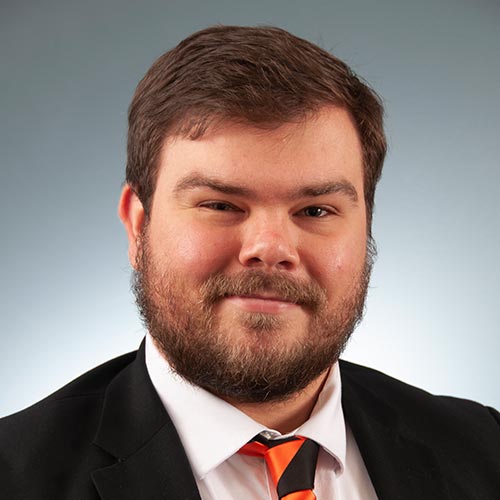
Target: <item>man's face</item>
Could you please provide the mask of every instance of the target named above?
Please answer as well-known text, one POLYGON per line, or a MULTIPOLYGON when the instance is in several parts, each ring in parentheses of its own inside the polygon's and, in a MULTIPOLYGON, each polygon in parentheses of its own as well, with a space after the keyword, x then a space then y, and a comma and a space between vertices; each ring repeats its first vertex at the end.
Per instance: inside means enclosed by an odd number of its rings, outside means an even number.
POLYGON ((163 354, 177 371, 188 380, 222 397, 242 402, 268 401, 282 399, 304 388, 323 373, 336 360, 362 313, 370 269, 363 185, 361 145, 347 111, 329 107, 304 122, 283 125, 273 130, 261 130, 248 125, 226 123, 197 140, 178 137, 168 139, 161 155, 159 175, 148 222, 143 227, 137 243, 131 238, 137 269, 135 289, 139 305, 149 330, 163 354))

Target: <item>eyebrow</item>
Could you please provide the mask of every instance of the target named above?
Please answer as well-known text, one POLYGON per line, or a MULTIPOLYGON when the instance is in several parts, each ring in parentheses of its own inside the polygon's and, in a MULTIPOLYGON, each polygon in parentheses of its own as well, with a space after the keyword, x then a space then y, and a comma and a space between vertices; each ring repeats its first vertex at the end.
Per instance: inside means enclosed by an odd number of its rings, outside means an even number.
MULTIPOLYGON (((232 185, 212 177, 210 177, 195 173, 180 179, 174 188, 174 194, 178 194, 184 191, 199 188, 207 188, 224 194, 256 198, 257 194, 253 190, 240 186, 232 185)), ((346 180, 336 180, 302 187, 296 191, 290 192, 289 199, 299 199, 305 197, 316 197, 324 195, 339 193, 347 196, 354 203, 358 203, 358 194, 356 189, 352 183, 346 180)))
POLYGON ((356 189, 352 183, 346 180, 339 180, 305 187, 301 188, 293 197, 315 197, 330 194, 340 193, 345 195, 355 203, 358 202, 358 194, 356 189))
POLYGON ((207 188, 226 194, 232 195, 247 196, 249 197, 256 196, 252 190, 238 186, 228 184, 214 178, 205 176, 198 174, 192 174, 181 179, 174 187, 174 194, 178 194, 183 191, 202 187, 207 188))

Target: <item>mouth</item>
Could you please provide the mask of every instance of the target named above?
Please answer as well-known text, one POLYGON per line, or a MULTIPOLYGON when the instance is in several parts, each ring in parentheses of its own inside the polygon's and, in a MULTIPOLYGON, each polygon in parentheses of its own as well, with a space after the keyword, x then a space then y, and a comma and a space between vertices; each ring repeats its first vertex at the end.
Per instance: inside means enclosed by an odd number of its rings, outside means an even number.
POLYGON ((224 299, 229 303, 247 312, 254 312, 268 314, 279 314, 299 307, 298 304, 290 300, 272 293, 255 293, 257 294, 228 296, 224 299))

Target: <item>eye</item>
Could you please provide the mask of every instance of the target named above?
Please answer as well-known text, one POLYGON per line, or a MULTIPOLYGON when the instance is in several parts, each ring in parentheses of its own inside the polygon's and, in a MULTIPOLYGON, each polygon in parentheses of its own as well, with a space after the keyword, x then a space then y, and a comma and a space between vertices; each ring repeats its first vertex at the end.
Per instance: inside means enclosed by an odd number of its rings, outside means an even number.
POLYGON ((241 211, 238 208, 230 204, 225 202, 215 201, 207 201, 209 202, 204 202, 198 205, 201 207, 216 211, 241 211))
POLYGON ((319 206, 311 206, 303 209, 298 214, 303 215, 307 217, 316 218, 321 218, 333 214, 332 210, 327 209, 319 206))

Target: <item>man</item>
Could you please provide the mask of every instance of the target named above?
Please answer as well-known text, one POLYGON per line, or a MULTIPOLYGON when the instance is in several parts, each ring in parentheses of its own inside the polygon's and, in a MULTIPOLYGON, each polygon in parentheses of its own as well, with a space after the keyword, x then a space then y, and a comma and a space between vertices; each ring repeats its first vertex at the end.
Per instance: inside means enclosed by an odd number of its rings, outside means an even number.
POLYGON ((138 352, 120 357, 92 370, 42 402, 0 422, 0 481, 3 497, 10 499, 307 499, 495 499, 500 491, 500 416, 496 411, 468 401, 433 396, 369 369, 337 360, 362 314, 374 253, 371 230, 374 195, 386 149, 380 100, 341 61, 312 44, 277 28, 220 27, 198 31, 156 61, 138 86, 130 108, 127 177, 118 208, 127 233, 137 301, 149 333, 138 352))

